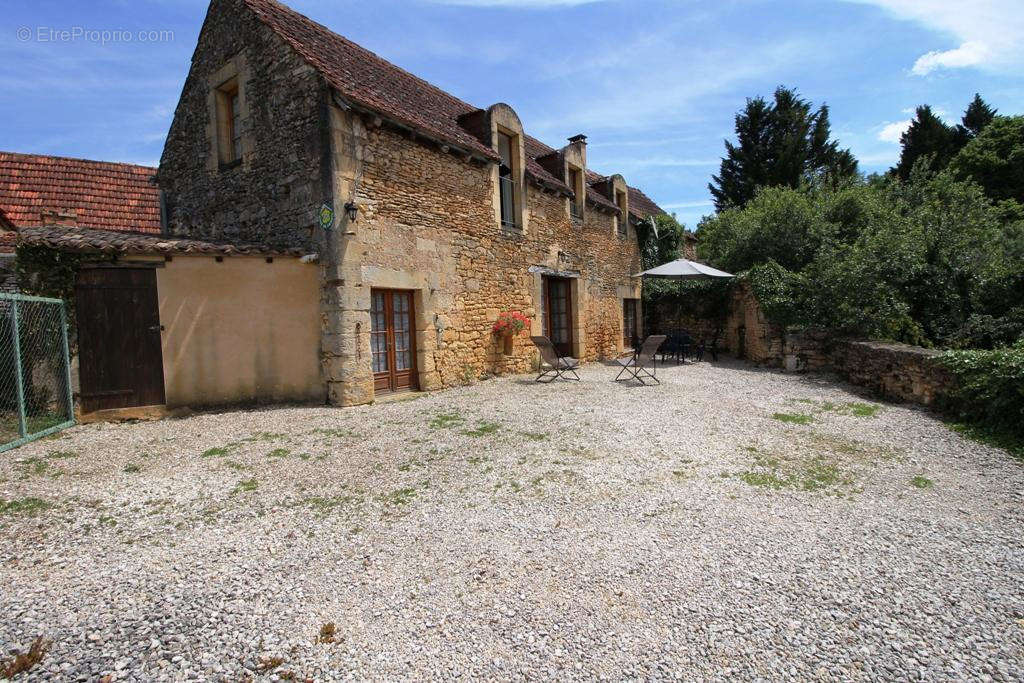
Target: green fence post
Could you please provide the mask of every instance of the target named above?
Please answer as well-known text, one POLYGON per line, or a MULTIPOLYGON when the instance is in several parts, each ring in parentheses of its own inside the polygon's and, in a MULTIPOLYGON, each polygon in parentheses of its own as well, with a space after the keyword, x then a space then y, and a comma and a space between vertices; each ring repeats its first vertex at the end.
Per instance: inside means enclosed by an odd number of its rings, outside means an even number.
POLYGON ((18 406, 20 435, 24 439, 28 434, 27 429, 24 392, 22 373, 22 361, 21 357, 18 306, 18 300, 12 300, 11 303, 13 342, 16 370, 15 374, 18 406))
POLYGON ((75 418, 73 402, 73 398, 72 381, 70 363, 69 340, 66 310, 66 305, 62 302, 60 306, 61 329, 62 333, 62 341, 66 379, 67 416, 72 422, 75 418))

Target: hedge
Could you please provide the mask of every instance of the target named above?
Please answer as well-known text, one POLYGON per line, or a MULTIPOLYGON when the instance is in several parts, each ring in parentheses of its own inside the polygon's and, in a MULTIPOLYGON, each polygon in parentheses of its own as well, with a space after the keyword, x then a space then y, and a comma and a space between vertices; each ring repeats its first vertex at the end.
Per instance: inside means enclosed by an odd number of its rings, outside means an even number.
POLYGON ((992 430, 1024 439, 1024 338, 1011 347, 992 350, 972 350, 950 351, 939 357, 939 361, 954 377, 954 385, 943 399, 943 408, 956 418, 976 424, 992 430))

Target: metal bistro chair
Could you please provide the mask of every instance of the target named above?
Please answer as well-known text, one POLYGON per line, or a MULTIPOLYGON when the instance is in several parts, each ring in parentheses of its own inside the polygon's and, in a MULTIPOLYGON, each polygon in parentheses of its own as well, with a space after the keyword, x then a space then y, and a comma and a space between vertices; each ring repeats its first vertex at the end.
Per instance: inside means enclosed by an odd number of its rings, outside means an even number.
POLYGON ((703 360, 705 353, 710 353, 712 361, 718 361, 718 346, 719 334, 717 331, 713 336, 709 345, 706 338, 702 338, 695 352, 694 361, 699 362, 703 360))
POLYGON ((661 384, 656 375, 657 360, 655 355, 658 349, 666 339, 666 335, 651 335, 645 340, 635 356, 616 360, 621 367, 619 374, 615 377, 615 381, 624 381, 634 379, 647 386, 647 378, 657 384, 661 384))
POLYGON ((546 336, 532 336, 531 340, 539 349, 541 357, 541 372, 534 380, 538 382, 549 383, 558 378, 580 381, 576 371, 579 367, 579 360, 566 356, 559 356, 552 342, 546 336), (545 364, 549 365, 549 369, 544 369, 545 364))

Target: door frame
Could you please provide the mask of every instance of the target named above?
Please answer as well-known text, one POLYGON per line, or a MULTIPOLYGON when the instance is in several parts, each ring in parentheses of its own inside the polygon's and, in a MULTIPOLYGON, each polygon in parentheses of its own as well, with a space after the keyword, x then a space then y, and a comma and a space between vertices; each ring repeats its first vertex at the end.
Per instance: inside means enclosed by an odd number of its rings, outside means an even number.
POLYGON ((551 335, 553 319, 551 305, 552 301, 551 290, 551 282, 557 282, 564 283, 565 287, 566 313, 567 323, 566 327, 568 338, 564 343, 568 352, 560 355, 575 356, 575 321, 573 301, 573 278, 545 275, 542 281, 544 304, 544 327, 543 332, 557 349, 558 345, 551 335))
POLYGON ((373 377, 374 393, 399 393, 407 391, 418 391, 420 386, 417 357, 417 343, 415 290, 379 287, 371 287, 370 314, 371 353, 370 358, 371 370, 373 377), (406 296, 409 304, 409 341, 410 367, 402 372, 408 372, 409 387, 395 388, 395 350, 393 294, 400 294, 406 296), (373 300, 376 293, 382 293, 385 304, 386 346, 388 369, 386 373, 372 372, 373 366, 372 336, 374 332, 373 323, 373 300), (387 380, 387 386, 378 388, 378 383, 383 380, 387 380))
POLYGON ((635 348, 640 336, 639 326, 640 308, 640 299, 631 297, 623 297, 622 302, 622 308, 623 350, 635 348), (632 329, 627 331, 627 321, 626 310, 628 306, 632 309, 632 329))

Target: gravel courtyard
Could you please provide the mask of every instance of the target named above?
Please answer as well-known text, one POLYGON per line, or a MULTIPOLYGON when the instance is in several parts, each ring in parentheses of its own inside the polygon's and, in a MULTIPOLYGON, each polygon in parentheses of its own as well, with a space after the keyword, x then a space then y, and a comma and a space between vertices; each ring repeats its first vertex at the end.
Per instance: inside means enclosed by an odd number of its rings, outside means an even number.
POLYGON ((150 423, 87 425, 0 455, 0 651, 27 650, 37 635, 52 640, 50 651, 24 678, 155 680, 394 678, 574 678, 1021 679, 1024 675, 1024 465, 1001 451, 966 441, 921 409, 877 403, 826 377, 787 375, 728 361, 664 368, 662 387, 617 386, 612 368, 591 363, 579 383, 535 384, 526 377, 502 378, 417 398, 349 409, 293 407, 199 415, 150 423))

